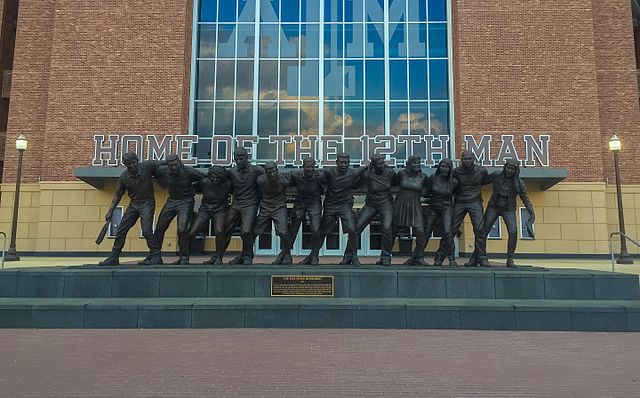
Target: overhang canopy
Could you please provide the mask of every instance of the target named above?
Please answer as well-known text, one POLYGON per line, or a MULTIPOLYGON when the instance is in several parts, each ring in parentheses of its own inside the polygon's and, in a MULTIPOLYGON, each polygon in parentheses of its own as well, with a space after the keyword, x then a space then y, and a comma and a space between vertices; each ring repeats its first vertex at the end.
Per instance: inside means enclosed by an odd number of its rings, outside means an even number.
MULTIPOLYGON (((546 190, 565 179, 568 174, 568 170, 564 168, 541 167, 529 168, 522 167, 520 170, 520 177, 527 182, 534 182, 539 184, 541 190, 546 190)), ((115 181, 126 168, 120 167, 80 167, 75 169, 75 176, 79 179, 98 189, 103 189, 107 181, 115 181)), ((436 168, 423 168, 423 172, 428 175, 433 174, 436 168)), ((501 168, 490 167, 489 172, 497 171, 501 168)))

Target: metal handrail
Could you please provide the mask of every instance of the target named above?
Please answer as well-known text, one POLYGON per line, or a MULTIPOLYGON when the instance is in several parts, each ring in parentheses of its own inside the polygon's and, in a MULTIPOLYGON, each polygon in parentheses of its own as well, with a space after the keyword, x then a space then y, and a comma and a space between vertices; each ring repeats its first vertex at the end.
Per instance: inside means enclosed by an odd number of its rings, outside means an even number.
POLYGON ((4 237, 3 238, 2 253, 2 258, 0 262, 0 269, 4 269, 4 264, 6 249, 6 244, 7 236, 5 232, 0 231, 0 236, 4 237))
POLYGON ((637 242, 631 238, 627 235, 621 232, 612 232, 611 234, 610 232, 609 242, 609 246, 611 258, 612 268, 612 272, 615 272, 615 261, 613 249, 613 245, 612 247, 613 242, 612 240, 614 235, 618 235, 625 238, 640 248, 640 243, 637 242))

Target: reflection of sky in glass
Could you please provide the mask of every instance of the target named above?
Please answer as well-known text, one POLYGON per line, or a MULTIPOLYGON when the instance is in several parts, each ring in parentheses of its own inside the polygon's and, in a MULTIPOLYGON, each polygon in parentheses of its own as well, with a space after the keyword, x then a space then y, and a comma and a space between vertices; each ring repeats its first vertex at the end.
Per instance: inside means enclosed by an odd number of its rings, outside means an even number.
POLYGON ((449 117, 448 102, 431 102, 430 112, 431 120, 431 133, 435 135, 448 134, 450 133, 449 117))
POLYGON ((225 60, 221 61, 218 61, 217 66, 216 93, 216 99, 233 100, 234 98, 234 80, 235 64, 233 60, 225 60))
POLYGON ((299 7, 300 3, 299 0, 282 0, 281 18, 280 21, 283 22, 295 22, 299 21, 299 7))
POLYGON ((204 22, 215 22, 216 20, 217 0, 200 0, 199 15, 199 21, 204 22))
POLYGON ((447 24, 429 24, 429 56, 433 58, 447 57, 447 24))
POLYGON ((393 60, 389 62, 390 88, 390 99, 395 100, 407 99, 407 65, 406 61, 393 60))
POLYGON ((430 21, 446 21, 446 0, 428 0, 428 16, 430 21))
POLYGON ((197 99, 205 100, 209 100, 213 99, 214 89, 215 63, 214 61, 198 61, 198 74, 197 91, 196 95, 197 99))
MULTIPOLYGON (((245 22, 255 22, 255 0, 238 0, 238 21, 245 22)), ((222 0, 220 1, 226 1, 222 0)))
POLYGON ((200 25, 199 30, 199 47, 198 56, 201 58, 211 58, 215 57, 216 30, 216 25, 200 25))
POLYGON ((431 60, 429 64, 430 92, 430 100, 444 100, 448 99, 447 60, 431 60))
POLYGON ((254 81, 253 66, 253 62, 245 60, 237 60, 237 72, 236 95, 236 99, 241 100, 251 100, 253 97, 253 85, 254 81))
POLYGON ((225 5, 219 9, 218 16, 218 22, 234 22, 236 19, 236 1, 228 1, 220 0, 225 5))
POLYGON ((236 135, 252 135, 253 103, 247 101, 245 102, 236 102, 236 111, 235 116, 236 120, 235 125, 235 131, 236 135))
POLYGON ((279 131, 280 135, 295 135, 298 129, 298 102, 279 102, 279 131))
POLYGON ((201 136, 207 137, 212 135, 213 127, 212 129, 213 115, 213 104, 209 102, 201 102, 196 105, 196 110, 195 114, 196 120, 196 133, 201 136))
MULTIPOLYGON (((384 0, 197 0, 199 22, 194 31, 197 35, 194 84, 193 131, 203 137, 210 137, 213 131, 217 134, 259 134, 262 138, 269 134, 345 134, 345 148, 359 156, 361 144, 359 137, 365 133, 371 136, 385 134, 447 134, 450 130, 448 72, 448 37, 445 0, 387 0, 388 44, 384 43, 384 0), (259 37, 256 41, 256 2, 260 7, 259 37), (325 21, 319 22, 321 6, 325 21)), ((397 156, 401 156, 407 148, 399 146, 397 156)), ((258 149, 259 154, 271 153, 271 149, 258 149)), ((199 155, 210 151, 202 148, 198 147, 199 155)))

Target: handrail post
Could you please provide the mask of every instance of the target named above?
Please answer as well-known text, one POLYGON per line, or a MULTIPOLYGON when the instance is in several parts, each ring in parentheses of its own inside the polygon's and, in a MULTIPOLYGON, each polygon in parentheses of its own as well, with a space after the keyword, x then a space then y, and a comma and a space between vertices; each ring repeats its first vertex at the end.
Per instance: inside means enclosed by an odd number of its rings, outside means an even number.
MULTIPOLYGON (((635 245, 640 248, 640 243, 639 243, 628 236, 625 233, 621 232, 612 232, 610 233, 609 242, 609 248, 611 256, 612 266, 612 272, 615 272, 615 260, 613 250, 613 237, 614 235, 618 235, 623 239, 627 240, 631 242, 635 245)), ((625 246, 626 248, 626 243, 625 246)))
POLYGON ((4 269, 4 264, 6 249, 6 241, 7 237, 5 232, 0 231, 0 235, 3 237, 2 254, 2 259, 0 262, 0 269, 4 269))

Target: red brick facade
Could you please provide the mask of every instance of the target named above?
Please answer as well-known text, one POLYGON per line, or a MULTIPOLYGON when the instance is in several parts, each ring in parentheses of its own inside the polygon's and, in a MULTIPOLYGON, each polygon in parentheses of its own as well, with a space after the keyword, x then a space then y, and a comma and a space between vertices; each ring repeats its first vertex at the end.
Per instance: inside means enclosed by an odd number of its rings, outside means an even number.
MULTIPOLYGON (((640 122, 630 5, 628 0, 597 0, 582 2, 563 0, 495 0, 489 1, 453 0, 455 123, 459 148, 464 134, 551 135, 551 166, 569 168, 569 181, 602 181, 611 174, 611 156, 606 147, 607 140, 614 132, 622 138, 624 147, 622 155, 624 183, 640 183, 640 171, 633 163, 640 155, 640 148, 633 143, 638 140, 640 122)), ((25 182, 74 180, 73 168, 91 164, 93 132, 176 134, 186 132, 188 126, 189 80, 191 49, 192 0, 119 0, 103 3, 84 0, 24 0, 20 3, 7 142, 12 143, 21 131, 29 137, 30 147, 25 156, 25 182)), ((10 149, 6 154, 5 181, 12 181, 15 175, 17 153, 10 149)))

